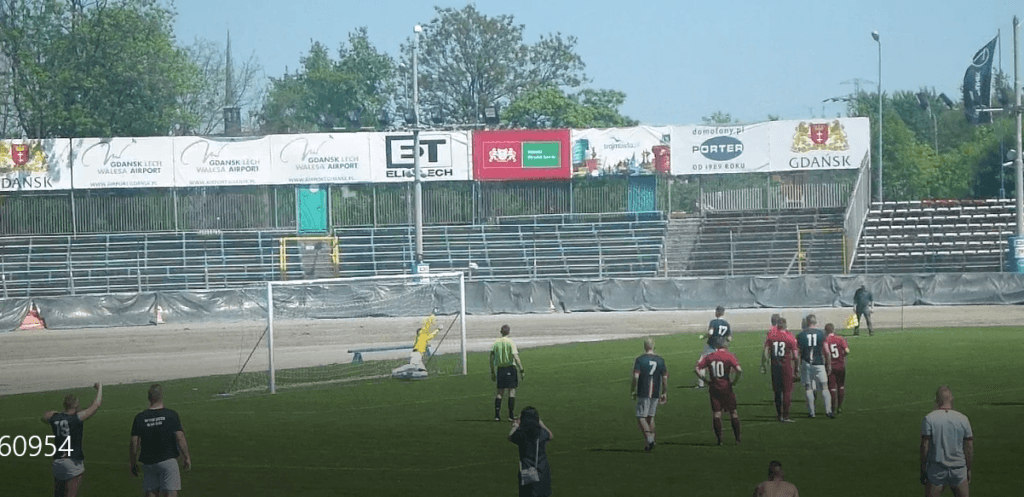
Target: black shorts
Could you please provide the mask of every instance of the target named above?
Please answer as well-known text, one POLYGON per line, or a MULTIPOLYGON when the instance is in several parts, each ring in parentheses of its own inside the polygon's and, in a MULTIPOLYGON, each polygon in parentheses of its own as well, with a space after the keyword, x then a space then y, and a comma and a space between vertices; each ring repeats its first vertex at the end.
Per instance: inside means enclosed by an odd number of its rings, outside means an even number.
POLYGON ((499 367, 496 374, 497 388, 501 389, 512 388, 518 388, 518 373, 515 366, 499 367))

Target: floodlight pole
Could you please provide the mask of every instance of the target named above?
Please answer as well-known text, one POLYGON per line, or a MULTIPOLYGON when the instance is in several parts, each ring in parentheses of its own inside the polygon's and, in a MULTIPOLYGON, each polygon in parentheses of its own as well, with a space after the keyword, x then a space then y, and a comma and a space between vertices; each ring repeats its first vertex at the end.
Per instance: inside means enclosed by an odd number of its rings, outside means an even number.
POLYGON ((1024 197, 1021 192, 1024 188, 1024 148, 1022 146, 1022 109, 1021 105, 1022 93, 1020 74, 1019 31, 1020 23, 1018 17, 1014 15, 1013 22, 1014 56, 1014 77, 1016 124, 1016 157, 1014 161, 1016 181, 1016 229, 1017 236, 1024 236, 1024 197))
POLYGON ((413 63, 413 107, 415 126, 413 133, 414 193, 415 229, 415 247, 414 264, 418 265, 423 262, 423 218, 422 185, 420 158, 421 153, 419 136, 420 128, 418 89, 418 69, 417 65, 419 37, 422 27, 417 24, 414 28, 413 63))
POLYGON ((879 33, 875 30, 872 34, 873 39, 878 43, 878 116, 878 175, 878 199, 880 204, 884 202, 883 193, 883 138, 882 131, 883 121, 882 104, 883 100, 882 95, 882 47, 879 33))

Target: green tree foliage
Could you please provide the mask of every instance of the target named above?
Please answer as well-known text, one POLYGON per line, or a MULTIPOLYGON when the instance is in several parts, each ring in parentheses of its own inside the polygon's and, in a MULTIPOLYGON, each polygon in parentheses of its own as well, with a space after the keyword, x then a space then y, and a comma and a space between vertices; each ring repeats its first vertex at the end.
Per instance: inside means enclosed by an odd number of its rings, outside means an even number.
MULTIPOLYGON (((436 7, 437 16, 424 26, 419 41, 417 74, 420 91, 421 122, 436 121, 463 124, 480 122, 484 107, 496 104, 507 107, 523 93, 545 87, 576 88, 585 82, 584 63, 575 52, 576 38, 569 36, 564 38, 560 33, 544 35, 535 44, 526 44, 523 39, 524 26, 516 23, 511 15, 485 16, 471 4, 459 10, 436 7)), ((411 81, 413 39, 402 46, 403 81, 411 81)), ((411 105, 404 101, 403 107, 411 110, 411 105)))
POLYGON ((542 128, 598 128, 632 126, 636 125, 637 121, 621 115, 618 110, 625 100, 625 94, 614 90, 596 90, 586 89, 574 94, 569 94, 554 86, 544 86, 527 91, 518 97, 502 114, 502 120, 512 127, 537 129, 542 128))
POLYGON ((192 88, 196 72, 185 51, 175 47, 172 28, 173 13, 155 0, 117 0, 85 2, 78 0, 7 0, 0 3, 0 55, 9 67, 11 86, 8 99, 18 128, 29 137, 132 136, 167 135, 179 118, 178 97, 192 88))
POLYGON ((703 116, 702 119, 703 124, 711 126, 716 125, 726 125, 738 123, 738 121, 733 119, 730 113, 728 113, 721 111, 716 111, 709 116, 703 116))
POLYGON ((337 61, 332 58, 327 47, 319 42, 313 43, 308 54, 301 59, 301 68, 294 74, 286 74, 280 78, 271 78, 270 86, 259 116, 261 130, 266 133, 287 133, 325 131, 341 127, 378 127, 389 124, 382 114, 390 107, 395 89, 395 64, 390 56, 379 51, 371 44, 365 27, 349 34, 348 42, 340 45, 337 61))

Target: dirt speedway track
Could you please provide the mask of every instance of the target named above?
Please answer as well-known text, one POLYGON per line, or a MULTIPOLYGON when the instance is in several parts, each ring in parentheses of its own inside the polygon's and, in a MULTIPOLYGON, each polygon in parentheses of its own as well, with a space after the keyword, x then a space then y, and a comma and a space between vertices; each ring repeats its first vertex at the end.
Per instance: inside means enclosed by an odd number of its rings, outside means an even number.
MULTIPOLYGON (((87 387, 96 381, 111 384, 139 382, 235 373, 265 323, 250 322, 91 329, 19 331, 0 334, 0 395, 87 387)), ((521 348, 585 341, 606 340, 683 332, 702 333, 714 312, 694 311, 553 313, 549 314, 469 316, 467 320, 467 344, 470 351, 488 350, 503 323, 511 324, 513 337, 521 348)), ((370 345, 407 343, 419 320, 410 318, 369 318, 340 321, 294 321, 275 324, 276 364, 280 369, 351 361, 350 348, 370 345)), ((874 322, 879 329, 972 326, 1023 326, 1024 306, 1007 305, 1003 306, 928 306, 875 308, 874 322)), ((728 311, 726 316, 736 332, 764 332, 772 313, 779 312, 793 324, 810 311, 818 315, 820 324, 833 321, 840 329, 851 308, 800 309, 744 309, 728 311)), ((261 345, 253 359, 266 364, 266 348, 261 345)))

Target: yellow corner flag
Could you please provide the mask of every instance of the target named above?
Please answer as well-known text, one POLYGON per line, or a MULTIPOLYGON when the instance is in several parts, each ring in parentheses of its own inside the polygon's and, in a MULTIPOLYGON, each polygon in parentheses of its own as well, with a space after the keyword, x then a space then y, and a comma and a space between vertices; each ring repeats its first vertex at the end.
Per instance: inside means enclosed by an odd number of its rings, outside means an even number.
POLYGON ((860 325, 856 314, 851 314, 846 320, 844 325, 846 329, 852 329, 860 325))

